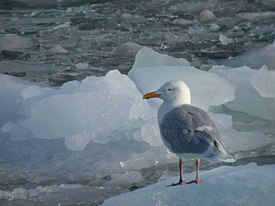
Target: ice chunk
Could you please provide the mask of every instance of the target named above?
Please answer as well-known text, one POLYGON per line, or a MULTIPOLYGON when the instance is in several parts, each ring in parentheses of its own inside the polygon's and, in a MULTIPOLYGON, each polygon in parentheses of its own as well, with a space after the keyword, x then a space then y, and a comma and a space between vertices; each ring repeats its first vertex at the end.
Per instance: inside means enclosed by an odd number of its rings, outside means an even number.
POLYGON ((89 64, 87 63, 78 63, 75 65, 77 69, 83 69, 84 70, 89 68, 89 64))
POLYGON ((65 138, 65 143, 66 147, 70 150, 76 151, 80 151, 84 150, 86 146, 90 141, 94 135, 89 132, 84 132, 80 133, 74 134, 70 136, 65 138))
POLYGON ((112 52, 114 55, 119 56, 125 58, 134 58, 137 53, 143 46, 140 45, 133 42, 127 42, 123 44, 114 49, 112 52))
POLYGON ((161 139, 158 126, 156 121, 152 122, 149 122, 143 125, 134 135, 134 139, 138 141, 144 141, 149 143, 150 145, 155 146, 159 146, 163 144, 162 140, 161 139))
POLYGON ((203 71, 199 70, 194 67, 190 66, 188 62, 184 59, 177 59, 166 55, 160 54, 148 48, 142 48, 138 53, 136 57, 135 62, 132 68, 129 73, 130 78, 134 81, 139 89, 143 94, 150 91, 154 91, 158 89, 163 84, 170 80, 177 79, 181 79, 185 81, 190 88, 192 96, 192 104, 193 104, 207 110, 210 106, 223 104, 234 99, 234 95, 235 89, 233 85, 229 82, 216 74, 203 71))
POLYGON ((216 124, 221 135, 222 142, 229 153, 234 153, 246 151, 250 151, 267 145, 273 142, 273 139, 258 131, 238 131, 232 128, 233 123, 232 118, 231 116, 223 114, 220 114, 210 113, 211 118, 213 119, 216 124))
POLYGON ((173 24, 183 26, 193 24, 195 23, 195 21, 186 19, 180 19, 182 18, 173 20, 173 24))
POLYGON ((107 88, 112 95, 122 95, 131 98, 131 105, 132 105, 129 112, 129 118, 140 118, 147 119, 151 117, 152 117, 152 108, 150 108, 147 102, 143 100, 142 95, 137 89, 136 85, 135 84, 129 77, 125 75, 121 75, 118 71, 112 71, 108 73, 107 73, 105 77, 102 80, 107 87, 107 88))
POLYGON ((42 100, 31 107, 31 115, 30 119, 24 122, 24 126, 33 131, 37 138, 54 138, 70 136, 70 135, 84 131, 100 132, 109 131, 121 127, 126 120, 128 119, 130 106, 129 99, 120 97, 111 97, 113 96, 102 97, 100 93, 94 93, 93 96, 79 93, 72 95, 59 95, 42 100), (47 120, 47 125, 43 126, 42 122, 44 118, 47 120), (123 113, 117 105, 123 106, 125 110, 123 113), (113 105, 109 105, 108 101, 113 102, 113 105), (48 110, 47 111, 46 115, 44 109, 48 110), (67 112, 71 110, 71 114, 67 112))
POLYGON ((255 149, 260 148, 274 142, 274 140, 268 137, 267 136, 260 132, 255 131, 251 132, 240 132, 233 129, 229 128, 225 130, 220 130, 221 134, 222 134, 221 138, 226 148, 229 153, 233 153, 247 151, 251 151, 255 149))
POLYGON ((32 48, 34 44, 33 41, 26 37, 16 36, 18 35, 12 34, 5 34, 4 36, 0 37, 0 50, 17 51, 24 51, 28 50, 32 48))
MULTIPOLYGON (((7 77, 3 75, 1 83, 4 87, 1 87, 6 98, 12 97, 13 100, 1 98, 2 104, 5 106, 2 113, 11 112, 17 109, 21 111, 14 112, 17 115, 22 114, 22 119, 19 120, 14 118, 15 122, 11 122, 12 115, 8 113, 4 116, 9 116, 11 119, 4 119, 5 126, 1 128, 3 132, 8 132, 13 140, 20 138, 25 140, 27 137, 33 137, 51 139, 62 137, 66 137, 66 145, 69 149, 78 151, 84 149, 85 147, 93 137, 99 137, 92 135, 102 133, 107 134, 112 131, 124 129, 126 130, 136 128, 143 124, 136 124, 135 120, 140 121, 139 118, 146 120, 152 117, 153 110, 149 107, 147 102, 143 100, 135 85, 128 76, 120 74, 118 71, 111 71, 104 77, 90 77, 83 80, 82 83, 75 81, 69 82, 58 88, 43 88, 37 85, 21 84, 12 81, 7 77), (16 89, 16 95, 12 93, 11 89, 8 91, 7 87, 16 89), (18 106, 13 105, 12 102, 17 103, 18 106), (12 104, 13 107, 9 109, 12 104)), ((103 140, 93 139, 97 142, 106 143, 107 139, 103 137, 103 140)))
POLYGON ((218 129, 226 129, 231 128, 233 124, 232 119, 232 117, 228 115, 224 114, 213 113, 209 113, 210 116, 212 120, 214 120, 215 123, 218 129))
MULTIPOLYGON (((146 101, 142 100, 142 95, 138 91, 135 84, 126 75, 122 75, 117 71, 111 71, 103 77, 89 77, 80 82, 74 81, 68 82, 59 88, 45 88, 23 82, 18 84, 14 79, 3 76, 3 85, 2 89, 8 86, 16 89, 16 93, 11 92, 7 93, 7 89, 3 89, 3 95, 11 96, 12 100, 5 103, 8 109, 6 116, 13 116, 8 113, 17 108, 15 115, 21 116, 17 118, 4 119, 2 124, 1 131, 9 134, 10 138, 14 140, 31 138, 35 137, 43 139, 53 139, 65 136, 65 145, 69 150, 78 151, 83 151, 90 142, 104 144, 124 138, 133 139, 140 142, 147 143, 152 147, 157 146, 163 146, 159 133, 159 129, 156 123, 156 114, 158 107, 150 107, 146 101), (17 106, 9 109, 10 102, 17 102, 17 106)), ((230 75, 222 74, 231 70, 220 70, 208 72, 203 72, 189 66, 184 66, 188 62, 156 53, 148 48, 144 48, 145 54, 139 53, 131 73, 140 80, 136 84, 145 91, 155 90, 161 83, 157 85, 160 80, 164 82, 173 78, 177 78, 181 75, 190 85, 193 95, 193 102, 202 108, 207 108, 213 105, 223 104, 234 97, 234 85, 244 84, 248 83, 247 74, 239 75, 231 80, 230 75), (152 66, 146 57, 155 58, 159 61, 152 60, 152 66), (162 62, 165 66, 154 66, 162 62), (135 67, 135 65, 145 65, 146 67, 135 67), (150 76, 155 78, 148 81, 150 76), (138 58, 145 58, 144 62, 138 58), (220 77, 224 76, 228 81, 220 77)), ((232 120, 224 114, 214 120, 221 131, 222 136, 229 139, 224 141, 229 151, 237 152, 261 147, 269 143, 269 139, 258 133, 253 134, 237 132, 232 129, 232 120), (246 148, 234 147, 240 143, 246 142, 246 148), (255 143, 260 141, 256 136, 262 140, 260 145, 255 143)), ((147 164, 156 157, 149 152, 147 158, 140 166, 147 164)), ((164 162, 168 159, 163 152, 164 162)), ((247 102, 243 106, 247 107, 247 102)), ((243 98, 243 95, 237 97, 243 98)))
POLYGON ((22 89, 23 90, 30 85, 26 82, 22 81, 17 78, 6 75, 4 75, 0 74, 0 96, 1 94, 0 103, 0 117, 1 115, 0 122, 0 127, 5 123, 9 122, 11 120, 18 118, 21 116, 20 112, 21 106, 23 99, 20 94, 21 94, 22 89))
POLYGON ((262 97, 273 98, 275 98, 275 71, 268 71, 268 68, 265 66, 263 66, 260 71, 251 76, 251 78, 250 80, 252 85, 258 92, 262 97))
POLYGON ((56 95, 45 98, 31 105, 31 114, 30 118, 22 123, 27 128, 33 132, 36 137, 41 138, 54 138, 70 136, 70 135, 84 131, 100 132, 109 131, 122 127, 124 123, 128 120, 130 107, 131 107, 131 100, 129 97, 120 95, 102 95, 102 93, 96 92, 91 93, 79 93, 63 95, 56 95), (47 123, 43 124, 46 119, 47 123), (124 111, 120 109, 124 107, 124 111))
POLYGON ((65 49, 61 46, 60 45, 56 45, 56 46, 48 50, 50 53, 60 54, 64 54, 69 52, 69 51, 65 49))
MULTIPOLYGON (((152 107, 145 101, 132 80, 127 76, 115 70, 109 72, 103 77, 89 77, 81 81, 72 81, 55 88, 41 86, 35 83, 24 82, 16 78, 0 75, 0 108, 1 114, 0 151, 1 165, 4 160, 10 167, 4 167, 4 174, 14 171, 18 177, 34 182, 49 179, 53 177, 73 180, 86 179, 100 175, 119 174, 150 167, 153 165, 174 162, 178 160, 175 154, 170 153, 163 145, 156 121, 156 114, 158 107, 152 107), (24 166, 17 167, 19 161, 24 166)), ((160 80, 168 81, 164 78, 177 78, 181 75, 189 81, 191 89, 195 91, 193 96, 195 101, 204 108, 225 103, 227 98, 234 98, 226 92, 234 92, 234 85, 239 86, 248 75, 238 76, 240 83, 236 79, 232 80, 222 73, 202 72, 188 65, 187 60, 180 60, 156 53, 150 49, 145 49, 146 56, 140 56, 145 60, 137 58, 135 65, 145 65, 145 67, 132 67, 140 80, 137 85, 147 91, 154 90, 161 86, 160 80), (157 61, 151 66, 147 56, 151 58, 156 57, 157 61), (150 83, 148 74, 154 77, 150 83), (158 65, 161 61, 165 65, 158 65), (216 90, 225 87, 226 89, 216 90)), ((238 132, 232 129, 232 118, 223 114, 218 115, 211 114, 220 130, 226 146, 229 151, 238 152, 253 150, 264 146, 269 143, 268 139, 258 132, 252 133, 238 132)), ((262 98, 251 85, 249 86, 262 98)), ((251 80, 244 80, 245 84, 251 80)))
POLYGON ((227 45, 232 43, 235 41, 231 38, 229 38, 221 33, 219 35, 219 39, 222 45, 227 45))
POLYGON ((173 153, 169 152, 167 148, 166 149, 164 145, 157 147, 151 147, 150 150, 144 151, 141 153, 135 153, 129 154, 127 159, 119 162, 120 165, 123 170, 128 171, 135 170, 139 170, 143 168, 147 168, 152 166, 153 165, 176 162, 178 161, 178 157, 173 153))
POLYGON ((235 111, 241 111, 254 116, 265 119, 271 120, 275 120, 275 106, 274 99, 268 98, 263 98, 260 94, 265 92, 270 93, 274 87, 275 80, 273 71, 253 70, 246 66, 232 69, 221 67, 216 66, 210 71, 222 76, 236 86, 236 92, 235 94, 236 98, 232 101, 226 104, 229 108, 235 111), (265 86, 260 89, 259 82, 263 81, 267 82, 265 86), (258 79, 258 77, 266 77, 263 79, 258 79), (261 92, 256 91, 258 87, 261 92), (254 87, 253 84, 258 85, 254 87))
POLYGON ((13 141, 16 140, 24 140, 34 138, 33 132, 24 127, 19 124, 16 124, 12 122, 9 122, 5 124, 1 127, 2 132, 7 133, 11 136, 10 137, 13 141))
POLYGON ((34 85, 32 86, 26 87, 26 88, 22 90, 21 95, 22 98, 25 99, 31 98, 37 96, 41 95, 44 91, 45 93, 45 89, 43 92, 43 89, 41 87, 34 85))
POLYGON ((237 16, 242 18, 245 19, 252 21, 257 21, 265 19, 271 19, 275 17, 275 12, 273 11, 268 11, 266 12, 241 12, 237 14, 237 16))
MULTIPOLYGON (((114 197, 104 202, 103 206, 116 205, 124 206, 129 205, 129 201, 134 206, 144 205, 151 206, 159 205, 163 206, 176 205, 207 205, 211 206, 230 205, 273 205, 275 198, 273 192, 275 189, 275 165, 258 166, 255 164, 250 164, 243 166, 238 166, 234 167, 224 166, 208 171, 202 172, 200 176, 204 181, 204 183, 199 185, 186 185, 168 188, 165 186, 178 181, 178 177, 171 178, 165 181, 131 192, 114 197)), ((186 175, 185 179, 189 181, 196 177, 194 173, 186 175)))
POLYGON ((259 69, 264 65, 265 65, 271 70, 275 70, 275 60, 274 56, 275 52, 275 42, 273 42, 273 43, 260 48, 253 49, 244 53, 244 54, 238 56, 230 59, 227 63, 229 65, 235 67, 244 66, 248 66, 254 69, 259 69))
POLYGON ((259 2, 266 5, 271 6, 273 9, 274 7, 275 0, 259 0, 256 2, 259 2))
POLYGON ((136 60, 131 71, 130 70, 129 75, 132 76, 131 72, 132 73, 135 73, 137 69, 137 68, 141 68, 163 66, 189 66, 190 64, 188 61, 182 58, 178 58, 171 57, 167 55, 158 53, 151 49, 147 47, 144 47, 137 53, 136 60))

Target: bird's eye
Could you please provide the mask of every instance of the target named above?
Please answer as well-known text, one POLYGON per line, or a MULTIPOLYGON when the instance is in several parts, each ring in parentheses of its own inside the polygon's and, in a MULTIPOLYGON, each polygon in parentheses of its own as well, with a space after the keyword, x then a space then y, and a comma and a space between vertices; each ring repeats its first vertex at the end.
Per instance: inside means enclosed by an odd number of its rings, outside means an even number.
POLYGON ((167 88, 166 91, 166 92, 170 92, 172 89, 171 88, 167 88))

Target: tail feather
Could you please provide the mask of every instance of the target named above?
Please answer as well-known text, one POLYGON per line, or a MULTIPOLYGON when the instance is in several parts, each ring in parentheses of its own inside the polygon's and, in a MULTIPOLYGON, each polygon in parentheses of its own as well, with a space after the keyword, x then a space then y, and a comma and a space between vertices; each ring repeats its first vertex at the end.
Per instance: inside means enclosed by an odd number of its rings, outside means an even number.
POLYGON ((228 163, 232 163, 236 161, 232 155, 228 154, 220 156, 222 157, 221 160, 222 161, 228 163))
POLYGON ((229 154, 225 154, 221 153, 220 154, 213 156, 207 158, 208 161, 212 163, 222 162, 231 163, 235 162, 236 161, 233 157, 233 156, 229 154))
POLYGON ((223 146, 216 141, 217 142, 214 142, 215 147, 212 147, 213 150, 212 151, 208 153, 207 158, 208 161, 214 163, 221 162, 232 163, 236 161, 232 155, 227 153, 223 146))
POLYGON ((214 145, 218 148, 219 152, 219 154, 217 156, 218 159, 221 159, 219 160, 225 162, 229 163, 232 163, 236 161, 232 155, 227 153, 227 152, 223 146, 224 145, 221 145, 218 141, 214 141, 214 145))

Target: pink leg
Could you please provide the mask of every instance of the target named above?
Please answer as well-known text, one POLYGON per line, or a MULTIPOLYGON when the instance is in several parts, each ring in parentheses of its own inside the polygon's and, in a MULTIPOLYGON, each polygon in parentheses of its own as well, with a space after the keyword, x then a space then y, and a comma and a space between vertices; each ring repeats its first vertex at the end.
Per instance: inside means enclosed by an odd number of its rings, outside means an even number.
POLYGON ((199 174, 200 160, 201 159, 197 159, 196 162, 196 179, 185 184, 191 184, 192 183, 199 184, 203 183, 203 180, 199 180, 199 179, 198 175, 199 177, 198 173, 199 174))
POLYGON ((183 179, 183 163, 182 159, 179 159, 180 174, 180 178, 178 183, 174 183, 170 185, 169 185, 166 187, 181 185, 186 184, 185 180, 184 182, 183 179))

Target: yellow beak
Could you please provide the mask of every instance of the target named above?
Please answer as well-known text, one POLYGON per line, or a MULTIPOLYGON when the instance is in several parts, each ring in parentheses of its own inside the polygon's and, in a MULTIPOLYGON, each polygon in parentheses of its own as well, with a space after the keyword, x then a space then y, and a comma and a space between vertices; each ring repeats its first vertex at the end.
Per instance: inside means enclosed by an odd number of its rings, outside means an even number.
POLYGON ((143 96, 143 100, 144 99, 156 98, 162 95, 160 94, 159 94, 156 92, 150 92, 146 94, 143 96))

